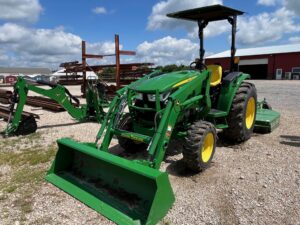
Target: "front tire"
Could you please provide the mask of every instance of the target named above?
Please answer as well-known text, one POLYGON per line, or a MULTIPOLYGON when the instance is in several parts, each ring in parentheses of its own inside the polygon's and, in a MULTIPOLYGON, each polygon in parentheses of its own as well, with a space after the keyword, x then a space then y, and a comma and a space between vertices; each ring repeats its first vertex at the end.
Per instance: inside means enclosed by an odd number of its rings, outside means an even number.
POLYGON ((229 127, 223 131, 223 136, 230 141, 237 142, 242 142, 248 140, 251 136, 253 132, 255 122, 257 107, 257 94, 255 85, 247 82, 243 82, 237 91, 233 101, 229 115, 227 119, 228 125, 229 127))
POLYGON ((192 171, 199 172, 204 170, 208 167, 211 162, 215 152, 217 135, 216 136, 216 131, 215 127, 211 123, 204 121, 198 121, 193 124, 189 130, 183 146, 183 160, 187 168, 191 169, 192 171))

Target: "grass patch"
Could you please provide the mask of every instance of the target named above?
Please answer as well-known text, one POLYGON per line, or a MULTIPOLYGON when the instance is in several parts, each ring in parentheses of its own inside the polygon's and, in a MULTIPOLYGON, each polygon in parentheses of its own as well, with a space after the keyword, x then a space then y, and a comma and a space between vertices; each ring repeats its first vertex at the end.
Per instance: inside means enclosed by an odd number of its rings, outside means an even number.
POLYGON ((4 152, 0 152, 0 165, 8 165, 13 167, 16 166, 29 165, 33 166, 38 164, 45 163, 51 160, 55 155, 56 151, 56 147, 52 146, 46 150, 42 148, 33 148, 25 149, 21 152, 18 153, 10 151, 4 152))
POLYGON ((23 169, 16 172, 13 175, 10 182, 20 187, 20 186, 28 184, 33 185, 43 181, 43 175, 44 175, 46 171, 44 169, 40 169, 36 168, 34 170, 30 168, 26 168, 28 169, 23 169))
POLYGON ((13 201, 13 205, 20 211, 20 217, 21 221, 26 220, 26 214, 32 212, 33 196, 38 189, 41 185, 44 180, 44 177, 48 169, 49 169, 47 163, 51 161, 54 157, 56 153, 56 145, 50 145, 52 146, 43 148, 40 146, 36 146, 31 148, 25 149, 20 152, 7 151, 5 152, 0 152, 0 165, 6 165, 11 167, 10 174, 7 174, 1 178, 5 178, 3 182, 0 183, 0 192, 2 192, 8 196, 14 192, 14 196, 18 196, 18 198, 13 201))
POLYGON ((7 147, 14 147, 19 145, 20 144, 31 144, 35 142, 35 141, 42 140, 42 132, 37 132, 39 133, 35 133, 25 136, 21 136, 8 138, 2 139, 0 143, 0 147, 4 148, 7 147))
POLYGON ((0 165, 9 165, 13 172, 7 182, 3 182, 0 186, 0 190, 10 193, 14 192, 18 188, 23 186, 29 184, 33 185, 43 181, 43 177, 46 172, 48 168, 44 169, 39 166, 52 160, 56 153, 56 147, 52 146, 45 150, 39 149, 27 149, 19 153, 13 152, 0 152, 0 165))
POLYGON ((1 141, 0 145, 4 147, 5 146, 14 146, 19 143, 19 140, 16 138, 12 139, 5 139, 1 141))
POLYGON ((31 144, 35 142, 35 141, 42 140, 42 133, 40 132, 36 133, 35 133, 25 136, 24 139, 25 144, 31 144))
POLYGON ((17 186, 13 184, 11 184, 9 183, 8 185, 2 188, 1 187, 0 185, 0 189, 1 189, 5 192, 10 193, 14 192, 17 188, 17 186))
POLYGON ((28 140, 33 141, 34 140, 41 139, 42 133, 43 132, 35 132, 37 133, 33 133, 29 135, 25 136, 28 140))

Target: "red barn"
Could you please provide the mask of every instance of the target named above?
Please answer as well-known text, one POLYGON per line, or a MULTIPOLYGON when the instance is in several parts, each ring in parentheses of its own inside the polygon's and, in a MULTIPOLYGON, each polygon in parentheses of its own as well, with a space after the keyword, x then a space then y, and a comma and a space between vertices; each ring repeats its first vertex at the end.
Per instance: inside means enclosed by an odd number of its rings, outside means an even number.
MULTIPOLYGON (((235 56, 239 58, 239 63, 238 65, 239 71, 250 74, 252 79, 299 79, 300 75, 300 44, 293 45, 287 45, 275 46, 263 47, 244 49, 238 49, 235 56)), ((215 64, 220 64, 223 68, 224 71, 229 70, 230 66, 230 51, 227 51, 206 57, 206 65, 215 64)))

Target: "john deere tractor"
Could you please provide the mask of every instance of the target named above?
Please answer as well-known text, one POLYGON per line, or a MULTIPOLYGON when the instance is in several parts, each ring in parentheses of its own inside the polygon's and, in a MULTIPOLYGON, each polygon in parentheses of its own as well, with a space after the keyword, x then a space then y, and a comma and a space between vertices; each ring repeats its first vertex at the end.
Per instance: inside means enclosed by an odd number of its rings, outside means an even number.
POLYGON ((59 148, 54 162, 46 177, 47 180, 110 219, 120 224, 155 224, 165 216, 175 199, 167 174, 159 170, 170 142, 175 139, 181 139, 183 143, 183 157, 186 167, 198 173, 209 166, 215 153, 217 137, 217 130, 223 130, 224 136, 232 141, 239 142, 245 141, 250 138, 253 130, 256 126, 264 131, 269 131, 275 128, 279 122, 279 114, 263 107, 257 108, 257 93, 254 85, 246 81, 251 76, 234 70, 234 66, 236 22, 237 18, 243 12, 233 9, 217 5, 168 14, 168 16, 197 22, 199 26, 200 48, 200 58, 194 62, 189 70, 175 72, 163 74, 158 71, 152 73, 118 91, 110 106, 94 143, 79 143, 73 140, 65 138, 57 141, 59 148), (229 73, 223 73, 220 65, 204 65, 203 30, 209 22, 220 20, 227 19, 232 26, 232 42, 231 69, 229 73), (146 153, 147 157, 130 160, 114 153, 109 148, 113 137, 117 138, 121 147, 129 154, 142 151, 146 153), (259 114, 261 119, 256 119, 259 114))

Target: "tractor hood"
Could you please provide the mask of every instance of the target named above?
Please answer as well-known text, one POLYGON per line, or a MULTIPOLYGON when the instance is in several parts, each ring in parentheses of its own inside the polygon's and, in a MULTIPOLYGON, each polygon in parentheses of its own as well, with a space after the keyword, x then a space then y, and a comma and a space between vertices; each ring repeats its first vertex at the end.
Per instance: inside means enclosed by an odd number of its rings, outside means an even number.
POLYGON ((180 86, 193 80, 198 74, 199 76, 199 72, 192 70, 188 70, 190 71, 181 71, 168 73, 156 76, 152 78, 147 79, 142 79, 136 82, 133 83, 128 87, 138 92, 149 93, 155 93, 157 89, 160 93, 162 93, 173 88, 179 87, 180 86))

